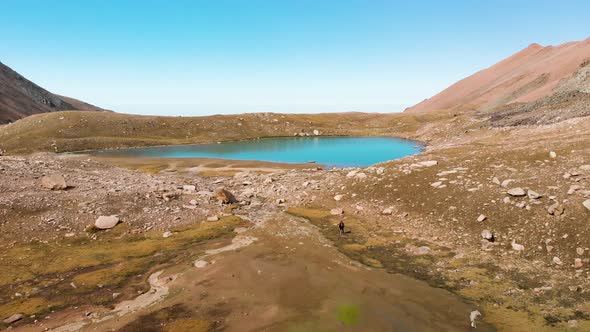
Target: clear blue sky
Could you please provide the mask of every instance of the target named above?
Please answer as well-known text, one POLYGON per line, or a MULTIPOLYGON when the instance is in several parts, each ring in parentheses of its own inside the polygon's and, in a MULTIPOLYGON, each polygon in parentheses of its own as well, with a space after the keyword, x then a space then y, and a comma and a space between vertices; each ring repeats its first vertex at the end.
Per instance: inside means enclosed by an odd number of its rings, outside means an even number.
POLYGON ((132 1, 116 0, 0 0, 0 61, 53 92, 70 96, 121 112, 178 115, 257 111, 398 111, 436 93, 459 79, 496 62, 534 42, 547 45, 590 37, 590 1, 547 0, 453 1, 335 0, 225 0, 195 1, 151 0, 132 1))

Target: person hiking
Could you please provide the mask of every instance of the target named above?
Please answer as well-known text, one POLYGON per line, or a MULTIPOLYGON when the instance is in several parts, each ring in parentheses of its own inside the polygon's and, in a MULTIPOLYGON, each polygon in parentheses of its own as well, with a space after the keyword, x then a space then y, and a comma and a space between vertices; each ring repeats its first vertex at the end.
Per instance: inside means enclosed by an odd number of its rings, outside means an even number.
POLYGON ((339 224, 338 223, 339 232, 341 236, 345 234, 344 230, 345 226, 344 222, 341 220, 339 224))

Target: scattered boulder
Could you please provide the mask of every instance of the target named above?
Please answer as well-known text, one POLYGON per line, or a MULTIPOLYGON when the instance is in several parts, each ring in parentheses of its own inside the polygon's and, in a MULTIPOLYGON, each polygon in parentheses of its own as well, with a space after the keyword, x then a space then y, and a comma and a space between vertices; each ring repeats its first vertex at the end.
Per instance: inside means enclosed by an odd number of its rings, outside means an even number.
POLYGON ((590 199, 588 199, 583 202, 583 206, 588 210, 590 211, 590 199))
POLYGON ((180 197, 180 193, 175 191, 173 192, 167 192, 163 194, 162 193, 162 198, 167 202, 168 202, 179 197, 180 197))
POLYGON ((502 185, 501 184, 500 180, 496 177, 493 177, 492 180, 493 183, 498 185, 502 185))
POLYGON ((171 236, 172 236, 172 232, 168 231, 167 231, 163 233, 163 238, 167 238, 171 236))
POLYGON ((321 134, 320 133, 319 130, 315 129, 314 128, 313 133, 316 137, 317 136, 321 134))
POLYGON ((559 216, 563 214, 564 212, 564 207, 560 204, 557 202, 547 208, 547 210, 550 215, 559 216))
POLYGON ((183 185, 183 192, 185 193, 189 193, 189 194, 197 192, 196 191, 196 186, 194 185, 183 185))
POLYGON ((58 174, 55 174, 51 175, 45 176, 41 178, 41 186, 46 189, 51 190, 64 190, 68 187, 67 186, 66 182, 63 176, 58 174))
POLYGON ((410 167, 429 167, 434 166, 438 164, 438 161, 434 160, 431 160, 427 161, 423 161, 416 163, 410 165, 410 167))
POLYGON ((431 249, 430 247, 426 246, 422 246, 418 247, 411 245, 410 244, 407 248, 410 252, 412 254, 418 256, 430 254, 432 250, 431 249))
POLYGON ((581 256, 582 255, 584 254, 585 250, 583 248, 579 247, 577 248, 576 249, 576 253, 581 256))
POLYGON ((393 211, 393 210, 390 206, 389 208, 385 208, 382 212, 383 215, 392 215, 393 211))
POLYGON ((527 193, 527 196, 532 199, 538 199, 542 197, 542 195, 534 191, 529 189, 527 193))
POLYGON ((521 197, 526 196, 526 193, 523 188, 517 187, 516 188, 512 188, 507 191, 508 194, 513 197, 521 197))
POLYGON ((341 208, 334 208, 330 210, 330 214, 333 215, 340 215, 344 213, 343 209, 341 208))
POLYGON ((204 260, 197 260, 196 262, 195 260, 194 266, 197 268, 203 268, 207 266, 208 264, 209 266, 209 262, 208 262, 204 260))
POLYGON ((511 243, 511 246, 513 250, 520 252, 524 251, 524 249, 525 249, 523 245, 519 244, 516 243, 514 239, 511 243))
POLYGON ((358 172, 358 170, 351 170, 353 171, 349 171, 346 175, 346 177, 354 177, 358 172))
POLYGON ((210 222, 215 222, 219 220, 219 217, 217 216, 211 216, 207 218, 207 221, 210 222))
POLYGON ((575 258, 574 261, 574 267, 577 269, 581 268, 583 266, 582 259, 578 258, 575 258))
POLYGON ((482 314, 477 310, 475 310, 471 312, 469 317, 470 321, 470 325, 472 328, 476 328, 476 321, 482 314))
POLYGON ((581 165, 579 168, 580 170, 585 171, 590 171, 590 165, 581 165))
POLYGON ((562 265, 562 262, 559 257, 555 256, 554 256, 552 260, 553 263, 557 265, 562 265))
POLYGON ((549 157, 553 159, 557 158, 557 153, 553 151, 550 151, 549 153, 549 157))
POLYGON ((106 229, 110 229, 114 227, 118 224, 120 220, 118 216, 114 215, 110 215, 112 216, 101 216, 97 219, 96 220, 94 226, 98 229, 104 230, 106 229))
POLYGON ((509 184, 515 181, 516 180, 511 179, 507 179, 503 181, 502 180, 501 186, 505 188, 508 187, 509 184))
POLYGON ((486 229, 481 232, 481 237, 484 239, 489 241, 490 242, 494 242, 494 234, 489 230, 486 229))
POLYGON ((582 188, 581 186, 577 185, 571 185, 568 190, 567 194, 570 195, 572 195, 582 188))
POLYGON ((233 194, 224 188, 220 187, 215 190, 215 191, 214 195, 216 200, 223 204, 228 204, 237 203, 237 200, 233 194))
POLYGON ((7 324, 11 324, 20 320, 25 317, 24 316, 24 315, 20 313, 16 313, 3 320, 3 323, 7 324))
POLYGON ((482 214, 480 214, 477 219, 478 222, 482 222, 486 220, 487 218, 488 217, 482 214))
POLYGON ((342 200, 342 199, 344 196, 340 194, 336 195, 335 194, 334 199, 335 201, 339 201, 342 200))

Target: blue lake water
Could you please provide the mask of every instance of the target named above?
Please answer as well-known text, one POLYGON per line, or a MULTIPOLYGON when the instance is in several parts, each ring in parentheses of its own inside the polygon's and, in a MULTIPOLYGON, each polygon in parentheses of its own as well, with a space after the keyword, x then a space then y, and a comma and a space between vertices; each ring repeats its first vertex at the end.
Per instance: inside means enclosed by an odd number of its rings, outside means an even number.
POLYGON ((132 149, 110 150, 96 151, 95 154, 121 155, 131 157, 164 158, 216 158, 238 160, 253 160, 286 163, 306 163, 311 161, 329 167, 360 167, 372 165, 381 162, 400 158, 421 152, 422 147, 418 142, 394 138, 376 137, 295 137, 291 138, 281 138, 263 139, 213 144, 201 144, 174 146, 152 147, 132 149))

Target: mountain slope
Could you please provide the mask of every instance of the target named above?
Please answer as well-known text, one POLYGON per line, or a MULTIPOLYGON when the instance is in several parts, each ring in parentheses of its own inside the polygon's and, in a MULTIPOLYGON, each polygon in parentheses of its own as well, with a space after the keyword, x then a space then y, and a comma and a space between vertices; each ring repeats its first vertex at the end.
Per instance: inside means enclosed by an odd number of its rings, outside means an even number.
POLYGON ((407 112, 424 112, 445 109, 460 111, 478 110, 483 111, 512 103, 524 103, 531 102, 551 94, 561 81, 570 77, 579 70, 582 65, 590 59, 590 38, 583 41, 566 43, 556 46, 548 46, 544 47, 538 44, 533 44, 504 60, 488 68, 478 72, 458 82, 436 95, 408 109, 407 112))
POLYGON ((0 124, 9 123, 30 115, 51 112, 69 110, 85 110, 104 111, 101 108, 73 99, 56 95, 46 90, 25 78, 7 66, 0 62, 0 124))

